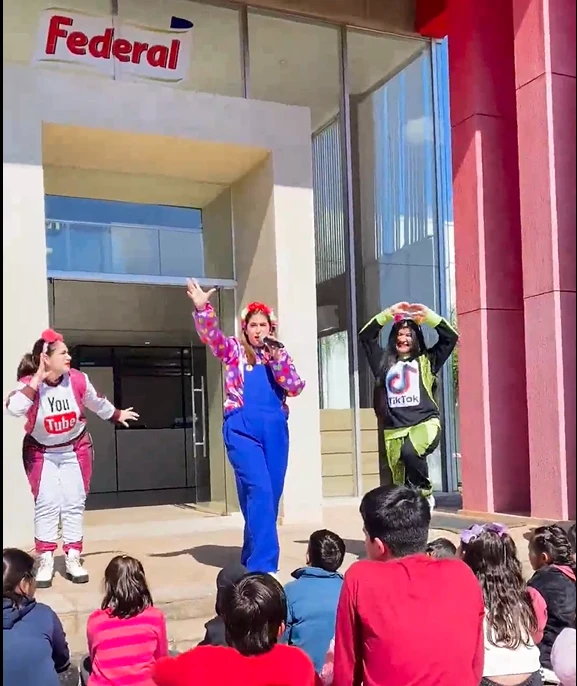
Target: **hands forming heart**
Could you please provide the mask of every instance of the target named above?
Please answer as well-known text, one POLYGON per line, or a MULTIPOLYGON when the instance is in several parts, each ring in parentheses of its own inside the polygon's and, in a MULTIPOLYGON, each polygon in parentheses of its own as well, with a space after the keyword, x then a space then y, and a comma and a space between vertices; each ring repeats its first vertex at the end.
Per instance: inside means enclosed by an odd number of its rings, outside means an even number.
POLYGON ((407 315, 413 319, 419 324, 425 319, 428 309, 425 305, 418 303, 400 302, 390 307, 390 310, 393 315, 407 315))

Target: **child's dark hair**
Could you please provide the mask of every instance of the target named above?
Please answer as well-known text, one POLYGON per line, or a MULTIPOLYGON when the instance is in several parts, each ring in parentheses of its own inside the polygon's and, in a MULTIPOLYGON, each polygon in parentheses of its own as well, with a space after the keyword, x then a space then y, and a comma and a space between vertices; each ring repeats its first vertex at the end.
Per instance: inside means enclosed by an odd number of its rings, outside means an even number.
POLYGON ((137 616, 147 608, 153 605, 152 597, 147 583, 143 566, 140 561, 127 555, 118 555, 111 559, 105 571, 104 577, 105 587, 105 595, 101 605, 101 609, 108 610, 113 617, 128 618, 137 616))
POLYGON ((326 529, 321 529, 312 533, 309 539, 308 548, 308 556, 310 566, 320 568, 326 571, 335 572, 340 568, 343 562, 346 550, 345 544, 342 538, 336 534, 326 529))
POLYGON ((549 525, 535 528, 530 541, 530 547, 535 553, 547 556, 547 564, 552 564, 570 567, 574 574, 576 570, 574 551, 568 535, 560 525, 549 525))
POLYGON ((499 532, 494 529, 484 528, 481 533, 472 537, 463 548, 463 560, 473 571, 480 583, 483 592, 486 611, 487 627, 487 638, 492 645, 500 645, 513 650, 523 645, 529 645, 532 637, 538 627, 538 622, 530 595, 523 577, 521 564, 517 556, 517 549, 514 541, 506 531, 499 532))
POLYGON ((19 588, 22 582, 33 582, 35 575, 35 559, 30 555, 24 551, 14 548, 3 548, 3 599, 9 599, 16 607, 20 607, 28 598, 19 588))
POLYGON ((573 553, 574 555, 576 552, 576 524, 577 523, 573 522, 567 531, 567 536, 569 540, 573 553))
POLYGON ((282 624, 286 622, 287 610, 286 598, 283 587, 272 575, 252 573, 247 575, 224 591, 222 607, 222 618, 224 622, 226 639, 229 646, 233 647, 241 654, 247 656, 259 655, 268 652, 276 645, 282 624))
POLYGON ((456 557, 457 549, 455 545, 447 538, 437 538, 427 544, 426 553, 428 556, 438 559, 448 559, 456 557))

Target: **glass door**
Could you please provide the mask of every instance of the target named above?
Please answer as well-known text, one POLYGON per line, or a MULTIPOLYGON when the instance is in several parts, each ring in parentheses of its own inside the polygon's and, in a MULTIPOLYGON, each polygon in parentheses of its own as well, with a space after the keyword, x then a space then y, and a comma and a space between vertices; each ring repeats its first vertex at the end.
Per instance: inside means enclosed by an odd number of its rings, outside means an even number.
MULTIPOLYGON (((224 391, 224 366, 199 339, 196 331, 192 331, 190 379, 187 389, 187 396, 190 409, 191 423, 187 433, 187 459, 191 467, 188 471, 194 475, 197 496, 196 507, 201 510, 223 515, 239 510, 233 473, 228 462, 222 434, 224 391)), ((234 288, 219 288, 210 301, 218 316, 220 329, 228 336, 236 335, 236 296, 234 288)))

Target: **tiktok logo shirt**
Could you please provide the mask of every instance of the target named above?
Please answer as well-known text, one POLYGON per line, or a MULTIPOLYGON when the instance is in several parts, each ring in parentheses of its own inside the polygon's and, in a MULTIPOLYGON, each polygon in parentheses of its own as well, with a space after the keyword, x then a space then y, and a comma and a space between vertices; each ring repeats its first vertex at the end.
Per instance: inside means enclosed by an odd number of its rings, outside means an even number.
POLYGON ((389 408, 394 409, 413 407, 417 407, 421 404, 420 371, 418 360, 404 361, 400 360, 393 365, 388 371, 386 375, 386 385, 387 399, 389 408))

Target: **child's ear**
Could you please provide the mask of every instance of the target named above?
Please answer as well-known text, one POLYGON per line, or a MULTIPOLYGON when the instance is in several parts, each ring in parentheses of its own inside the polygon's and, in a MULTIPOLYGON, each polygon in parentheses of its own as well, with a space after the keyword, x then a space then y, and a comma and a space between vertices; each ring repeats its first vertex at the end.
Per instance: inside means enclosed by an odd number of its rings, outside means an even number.
POLYGON ((279 627, 278 637, 280 637, 284 634, 286 627, 286 623, 284 622, 282 622, 279 627))

